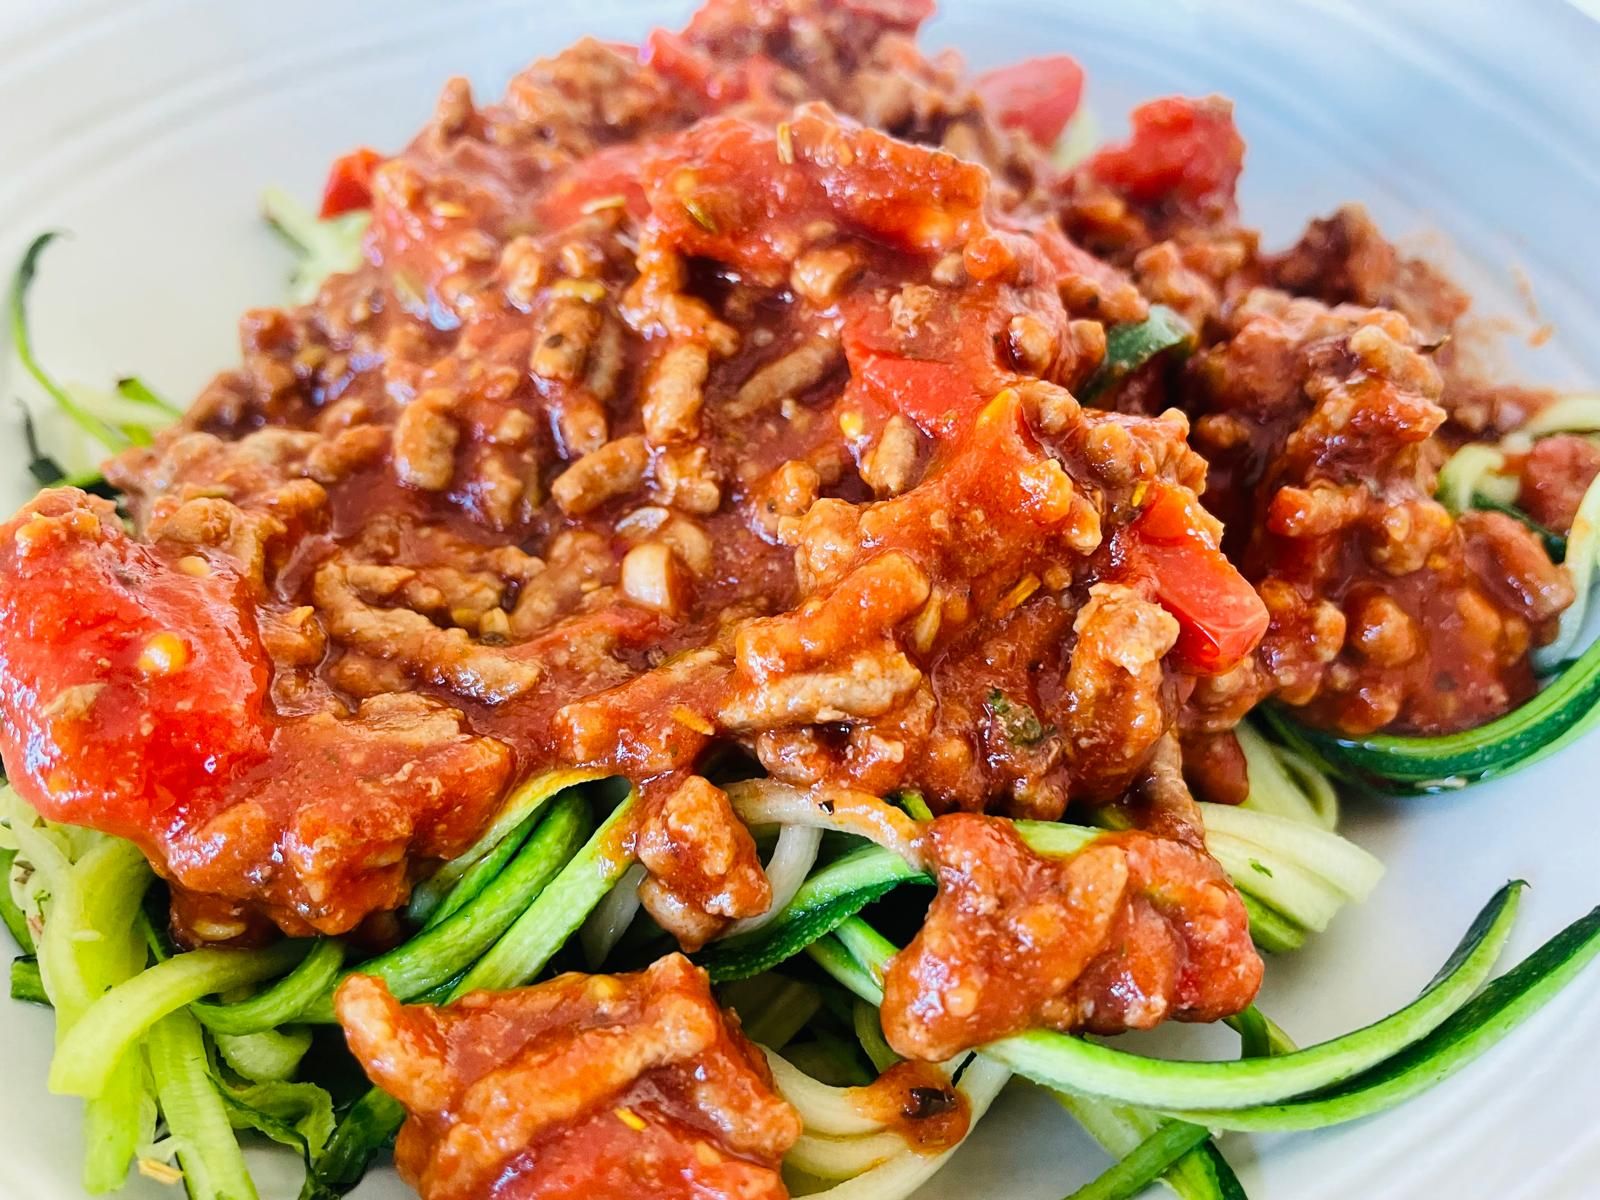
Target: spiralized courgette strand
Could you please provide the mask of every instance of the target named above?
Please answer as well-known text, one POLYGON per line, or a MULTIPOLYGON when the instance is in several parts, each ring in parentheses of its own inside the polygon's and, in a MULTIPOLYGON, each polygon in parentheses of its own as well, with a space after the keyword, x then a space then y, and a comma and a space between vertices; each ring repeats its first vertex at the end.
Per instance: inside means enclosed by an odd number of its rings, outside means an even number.
POLYGON ((1234 732, 1245 757, 1248 769, 1249 791, 1242 808, 1300 821, 1331 833, 1338 829, 1340 818, 1339 798, 1336 788, 1324 770, 1309 757, 1268 738, 1248 719, 1235 728, 1234 732))
MULTIPOLYGON (((17 903, 35 947, 40 984, 55 1012, 57 1051, 52 1063, 52 1089, 82 1096, 85 1102, 85 1188, 96 1194, 121 1188, 136 1155, 145 1173, 170 1179, 167 1151, 176 1151, 191 1200, 247 1200, 254 1195, 209 1065, 215 1047, 178 1005, 158 1004, 154 1017, 137 1019, 138 1037, 124 1037, 102 1024, 105 999, 143 981, 160 968, 148 966, 151 950, 140 903, 154 876, 142 854, 126 841, 42 820, 8 786, 0 785, 0 808, 7 848, 15 851, 8 870, 9 899, 17 903), (165 1151, 156 1151, 158 1114, 166 1123, 165 1151)), ((197 968, 220 986, 250 977, 220 970, 204 955, 197 964, 189 954, 164 963, 191 976, 197 968)), ((148 986, 130 995, 135 1005, 148 1003, 148 986)), ((249 953, 216 951, 209 954, 256 960, 249 953)), ((260 1044, 240 1048, 246 1054, 269 1049, 260 1044)), ((284 1070, 283 1044, 276 1067, 284 1070)))
MULTIPOLYGON (((1247 721, 1234 730, 1245 755, 1249 774, 1249 794, 1241 810, 1299 823, 1314 831, 1332 835, 1339 823, 1338 793, 1324 772, 1310 759, 1267 738, 1247 721)), ((1056 1090, 1057 1099, 1118 1164, 1126 1160, 1170 1124, 1159 1113, 1056 1090)), ((1159 1181, 1181 1200, 1229 1200, 1244 1193, 1216 1145, 1206 1142, 1185 1151, 1159 1175, 1159 1181)), ((1344 885, 1345 899, 1364 899, 1381 876, 1382 866, 1370 856, 1350 854, 1341 848, 1351 843, 1314 839, 1302 848, 1344 885), (1330 849, 1340 865, 1329 865, 1323 855, 1330 849)), ((1242 825, 1216 806, 1204 806, 1209 844, 1238 866, 1241 855, 1247 867, 1252 860, 1249 833, 1283 833, 1279 825, 1256 830, 1247 817, 1242 825)), ((1292 1051, 1293 1045, 1273 1023, 1253 1008, 1232 1023, 1241 1033, 1241 1057, 1292 1051), (1249 1030, 1259 1031, 1260 1046, 1256 1046, 1249 1030)))
POLYGON ((289 244, 298 257, 289 282, 290 300, 300 305, 314 299, 324 282, 333 274, 355 271, 363 261, 362 241, 371 221, 370 211, 361 209, 323 220, 319 217, 282 188, 270 186, 262 195, 263 214, 268 222, 289 244))
MULTIPOLYGON (((1254 907, 1293 932, 1295 946, 1307 931, 1322 929, 1344 903, 1366 898, 1383 872, 1377 860, 1331 831, 1338 818, 1337 797, 1323 773, 1304 758, 1247 729, 1243 736, 1252 773, 1252 799, 1244 808, 1201 805, 1209 846, 1254 907)), ((707 951, 713 977, 734 978, 776 964, 803 947, 836 978, 876 1002, 876 980, 862 973, 833 933, 861 930, 855 912, 900 884, 930 880, 905 858, 904 832, 889 820, 873 823, 869 799, 841 795, 826 803, 782 785, 760 780, 737 783, 729 789, 737 812, 747 821, 844 833, 878 833, 879 845, 858 849, 814 872, 786 907, 770 916, 757 932, 707 951)), ((898 1137, 856 1110, 849 1089, 831 1088, 786 1059, 774 1058, 775 1079, 806 1121, 807 1133, 790 1157, 790 1166, 814 1178, 849 1178, 826 1195, 869 1195, 855 1189, 903 1152, 898 1137)), ((1116 1157, 1132 1156, 1129 1179, 1161 1177, 1184 1200, 1221 1200, 1241 1194, 1231 1171, 1200 1128, 1171 1133, 1172 1122, 1150 1112, 1078 1097, 1074 1109, 1116 1157)), ((1099 834, 1092 828, 1018 821, 1017 830, 1041 853, 1073 853, 1099 834)), ((876 1008, 864 1001, 856 1006, 855 1023, 863 1050, 880 1072, 895 1060, 878 1030, 876 1008)), ((1266 1050, 1286 1048, 1287 1040, 1269 1021, 1259 1018, 1266 1050)))
POLYGON ((60 235, 52 231, 38 235, 27 248, 13 276, 8 298, 8 322, 12 348, 27 374, 52 403, 47 408, 27 410, 24 432, 30 455, 29 470, 35 482, 46 487, 67 484, 90 487, 101 483, 97 464, 106 454, 151 443, 156 432, 180 416, 181 411, 136 377, 120 379, 111 392, 60 382, 47 370, 34 351, 27 311, 28 297, 44 250, 60 235), (47 454, 39 447, 39 417, 48 425, 46 432, 51 451, 47 454))
MULTIPOLYGON (((1441 970, 1414 1001, 1381 1020, 1334 1039, 1283 1054, 1225 1062, 1155 1060, 1073 1036, 1039 1029, 982 1046, 979 1055, 1049 1088, 1155 1111, 1216 1130, 1310 1129, 1379 1113, 1425 1091, 1481 1054, 1578 976, 1600 953, 1600 909, 1593 910, 1548 941, 1514 969, 1485 988, 1511 932, 1524 884, 1512 881, 1490 899, 1441 970)), ((882 1003, 881 978, 897 948, 859 918, 853 918, 815 948, 810 956, 840 983, 872 1003, 882 1003)))
MULTIPOLYGON (((787 1168, 814 1179, 836 1182, 822 1190, 805 1193, 812 1200, 903 1200, 944 1167, 961 1143, 933 1155, 911 1147, 902 1136, 862 1112, 854 1098, 855 1089, 829 1086, 806 1074, 778 1054, 767 1051, 778 1091, 799 1111, 806 1130, 784 1162, 787 1168)), ((970 1055, 943 1066, 942 1070, 965 1099, 969 1112, 967 1138, 1010 1079, 1010 1071, 997 1064, 975 1060, 960 1069, 970 1055)))

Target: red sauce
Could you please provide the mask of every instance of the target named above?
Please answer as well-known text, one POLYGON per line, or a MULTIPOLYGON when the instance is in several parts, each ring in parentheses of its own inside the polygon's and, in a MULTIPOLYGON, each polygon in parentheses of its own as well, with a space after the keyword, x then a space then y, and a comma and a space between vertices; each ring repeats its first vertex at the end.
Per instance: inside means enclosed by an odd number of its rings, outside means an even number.
POLYGON ((970 1104, 941 1069, 927 1063, 907 1061, 893 1065, 872 1084, 852 1091, 852 1099, 864 1115, 882 1122, 886 1128, 904 1138, 908 1145, 919 1153, 933 1155, 952 1149, 964 1139, 971 1124, 970 1104))
POLYGON ((1049 859, 1031 852, 1008 823, 965 813, 936 819, 925 842, 937 871, 939 891, 917 936, 892 961, 885 977, 881 1014, 885 1037, 899 1054, 939 1062, 973 1047, 1039 1026, 1107 1033, 1151 1027, 1166 1019, 1208 1022, 1241 1010, 1253 1000, 1263 975, 1242 903, 1215 863, 1203 851, 1177 840, 1135 832, 1102 836, 1068 859, 1049 859))
POLYGON ((410 1115, 398 1137, 394 1156, 401 1175, 427 1200, 631 1200, 642 1195, 669 1200, 783 1200, 787 1195, 777 1165, 801 1132, 799 1116, 774 1093, 764 1059, 714 1003, 706 976, 676 954, 637 974, 614 976, 563 975, 534 987, 499 993, 473 993, 447 1008, 399 1005, 377 979, 354 975, 338 991, 335 1002, 352 1050, 376 1082, 405 1105, 410 1115))

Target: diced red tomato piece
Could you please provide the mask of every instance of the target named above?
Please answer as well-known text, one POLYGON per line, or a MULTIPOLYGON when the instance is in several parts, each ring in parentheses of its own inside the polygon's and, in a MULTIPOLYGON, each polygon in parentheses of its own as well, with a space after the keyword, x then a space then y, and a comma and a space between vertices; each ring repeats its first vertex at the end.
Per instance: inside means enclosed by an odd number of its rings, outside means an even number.
POLYGON ((1131 113, 1132 136, 1127 143, 1102 149, 1086 163, 1089 173, 1139 203, 1156 203, 1168 198, 1197 203, 1216 197, 1231 201, 1234 187, 1242 168, 1245 145, 1234 124, 1231 103, 1217 96, 1199 100, 1171 96, 1141 105, 1131 113))
POLYGON ((857 396, 886 411, 902 413, 932 438, 946 439, 962 428, 1002 384, 991 354, 993 314, 986 310, 944 311, 931 315, 918 337, 910 341, 892 328, 886 307, 870 301, 846 306, 843 343, 851 375, 851 389, 857 396))
POLYGON ((131 540, 108 503, 62 488, 45 492, 0 530, 0 742, 18 791, 48 817, 85 824, 148 845, 158 831, 205 816, 226 784, 266 756, 271 732, 264 717, 269 670, 244 581, 218 563, 192 575, 175 564, 178 555, 131 540))
POLYGON ((370 208, 372 201, 372 177, 376 167, 385 160, 383 155, 370 148, 363 147, 337 158, 331 167, 324 189, 319 215, 325 220, 348 212, 370 208))
POLYGON ((974 87, 1001 126, 1021 130, 1040 146, 1048 148, 1056 142, 1079 106, 1084 80, 1082 68, 1071 56, 1049 55, 1030 59, 983 73, 974 80, 974 87))
POLYGON ((1187 490, 1154 483, 1150 499, 1131 528, 1133 551, 1154 579, 1157 601, 1179 621, 1180 633, 1172 655, 1181 668, 1196 674, 1215 675, 1233 668, 1254 650, 1269 625, 1269 612, 1253 587, 1224 556, 1209 530, 1197 500, 1187 490))
POLYGON ((949 362, 918 360, 868 352, 851 363, 852 377, 857 386, 867 389, 873 397, 894 411, 901 412, 924 430, 935 436, 950 436, 985 400, 975 387, 970 373, 949 362))

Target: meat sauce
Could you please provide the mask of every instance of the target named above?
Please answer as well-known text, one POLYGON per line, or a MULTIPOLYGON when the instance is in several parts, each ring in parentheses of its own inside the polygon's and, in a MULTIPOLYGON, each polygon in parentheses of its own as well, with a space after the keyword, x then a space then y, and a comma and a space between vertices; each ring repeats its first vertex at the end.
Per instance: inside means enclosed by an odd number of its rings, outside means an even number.
POLYGON ((533 987, 509 992, 471 994, 447 1008, 399 1005, 376 978, 355 975, 340 987, 335 1002, 352 1050, 374 1081, 405 1105, 410 1116, 396 1140, 395 1165, 425 1200, 625 1200, 643 1195, 668 1200, 786 1200, 777 1164, 802 1131, 799 1116, 774 1091, 764 1058, 716 1004, 704 974, 673 954, 636 975, 563 975, 533 987))
POLYGON ((952 1149, 965 1138, 971 1123, 970 1106, 965 1096, 940 1069, 926 1062, 904 1061, 893 1065, 870 1085, 853 1090, 852 1101, 862 1113, 903 1138, 907 1145, 919 1153, 933 1155, 952 1149))
MULTIPOLYGON (((711 748, 737 742, 783 783, 874 792, 914 785, 937 807, 1058 818, 1073 798, 1112 800, 1137 777, 1195 684, 1247 657, 1266 620, 1195 499, 1205 477, 1181 414, 1127 415, 1082 408, 1072 395, 1104 357, 1106 321, 1139 319, 1146 307, 1127 275, 1071 244, 1029 182, 1042 168, 1035 149, 997 128, 949 65, 922 60, 905 39, 910 10, 801 3, 710 6, 684 34, 655 37, 643 55, 588 41, 519 75, 500 104, 479 108, 460 82, 447 86, 431 123, 400 156, 337 167, 337 205, 370 191, 369 265, 331 280, 309 307, 246 315, 243 366, 217 378, 178 427, 107 465, 134 515, 137 535, 71 536, 4 579, 10 663, 15 730, 66 703, 83 729, 30 758, 7 746, 18 785, 44 812, 134 836, 176 885, 188 940, 241 934, 262 913, 288 932, 340 933, 401 902, 412 879, 471 842, 506 783, 566 764, 620 771, 643 786, 647 802, 627 847, 650 867, 644 903, 688 950, 771 903, 751 838, 697 766, 711 748), (27 623, 54 596, 117 607, 121 640, 162 635, 208 645, 157 683, 102 665, 99 637, 27 623), (81 751, 99 723, 139 725, 125 754, 204 766, 180 788, 81 751), (222 709, 215 751, 173 716, 191 695, 222 709), (415 767, 405 775, 384 757, 400 723, 415 767), (149 586, 120 583, 116 562, 148 559, 149 586), (365 774, 352 793, 341 738, 365 774)), ((60 493, 18 516, 75 522, 91 502, 60 493)))
POLYGON ((907 1057, 937 1061, 998 1038, 1040 1026, 1107 1033, 1152 1027, 1166 1019, 1212 1021, 1247 1007, 1259 988, 1263 967, 1250 939, 1244 905, 1215 862, 1198 845, 1141 832, 1102 836, 1068 859, 1048 859, 1030 851, 1009 823, 971 813, 935 820, 928 840, 939 888, 924 924, 907 948, 893 959, 884 980, 883 1029, 890 1046, 907 1057))
MULTIPOLYGON (((1135 111, 1131 139, 1062 174, 1044 152, 1075 104, 1082 75, 1048 58, 969 80, 953 55, 923 56, 911 38, 931 7, 920 0, 712 0, 682 32, 657 31, 639 48, 587 40, 522 72, 491 105, 451 80, 426 128, 395 156, 355 151, 329 177, 328 212, 371 208, 364 263, 301 307, 245 315, 239 366, 216 377, 176 428, 106 464, 133 520, 74 490, 46 491, 0 530, 0 749, 15 787, 44 814, 132 838, 173 885, 176 932, 190 943, 353 929, 400 906, 414 881, 473 842, 514 783, 565 765, 626 774, 646 799, 616 848, 647 866, 642 902, 689 951, 772 902, 752 837, 707 772, 714 753, 735 746, 781 786, 850 797, 939 877, 929 919, 887 976, 884 1033, 903 1054, 930 1061, 1036 1025, 1107 1032, 1238 1012, 1261 979, 1241 901, 1204 849, 1190 791, 1236 803, 1249 789, 1232 726, 1268 695, 1344 732, 1459 729, 1503 713, 1534 686, 1527 656, 1571 598, 1570 584, 1527 530, 1496 513, 1454 519, 1430 498, 1449 439, 1524 414, 1538 398, 1468 379, 1446 342, 1466 298, 1430 269, 1404 258, 1354 209, 1317 223, 1284 255, 1264 254, 1233 203, 1245 151, 1225 100, 1168 98, 1135 111), (1083 405, 1115 326, 1143 320, 1160 302, 1193 327, 1194 354, 1158 358, 1083 405), (1072 805, 1121 803, 1138 825, 1062 860, 1036 855, 995 815, 1057 819, 1072 805), (941 816, 921 828, 871 799, 909 786, 941 816)), ((397 1158, 428 1199, 631 1195, 776 1197, 798 1122, 693 968, 671 955, 640 976, 561 979, 443 1009, 402 1009, 373 981, 347 981, 338 1006, 357 1056, 411 1111, 397 1158)), ((898 1109, 930 1152, 960 1139, 966 1112, 924 1066, 907 1065, 862 1100, 898 1109)), ((1597 465, 1591 451, 1551 439, 1517 464, 1527 505, 1560 527, 1597 465)))

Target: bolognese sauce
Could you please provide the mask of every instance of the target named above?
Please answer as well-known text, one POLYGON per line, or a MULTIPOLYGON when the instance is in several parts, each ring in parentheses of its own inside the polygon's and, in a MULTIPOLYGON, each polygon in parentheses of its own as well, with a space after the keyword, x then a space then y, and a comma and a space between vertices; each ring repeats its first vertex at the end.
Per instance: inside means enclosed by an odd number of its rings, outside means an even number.
MULTIPOLYGON (((1131 139, 1063 172, 1044 152, 1075 108, 1082 75, 1049 58, 970 80, 953 55, 924 56, 912 38, 930 6, 913 0, 712 0, 687 26, 633 48, 589 39, 524 71, 489 105, 452 80, 423 131, 395 156, 356 151, 335 166, 324 211, 371 210, 363 262, 301 307, 247 313, 240 365, 216 377, 177 426, 106 465, 131 519, 70 488, 43 493, 0 531, 0 740, 14 784, 43 814, 134 839, 173 886, 176 932, 189 943, 356 929, 481 835, 514 783, 565 765, 627 775, 645 799, 624 845, 649 871, 640 898, 687 952, 774 903, 755 843, 711 766, 722 750, 792 790, 879 795, 915 788, 938 816, 904 839, 940 886, 929 919, 885 979, 884 1031, 898 1052, 930 1062, 1033 1025, 1102 1032, 1230 1015, 1249 1005, 1262 976, 1242 902, 1206 850, 1184 774, 1209 798, 1238 802, 1248 789, 1233 726, 1268 696, 1335 731, 1451 731, 1498 716, 1534 687, 1528 655, 1571 599, 1571 585, 1529 529, 1497 514, 1452 515, 1431 498, 1451 432, 1487 410, 1444 343, 1466 300, 1346 209, 1283 255, 1264 254, 1233 201, 1245 149, 1225 100, 1166 98, 1135 112, 1131 139), (1035 855, 999 816, 1056 820, 1076 806, 1115 806, 1137 825, 1061 860, 1035 855), (1111 333, 1146 319, 1156 304, 1189 326, 1191 355, 1106 373, 1111 333)), ((358 1058, 411 1110, 398 1161, 427 1198, 628 1194, 782 1196, 777 1167, 799 1124, 688 962, 670 955, 638 977, 571 977, 442 1009, 403 1010, 373 981, 347 981, 339 1008, 358 1058)), ((1530 508, 1560 527, 1598 465, 1591 447, 1550 440, 1519 468, 1530 508)), ((930 1144, 959 1140, 966 1120, 953 1102, 930 1144)))

